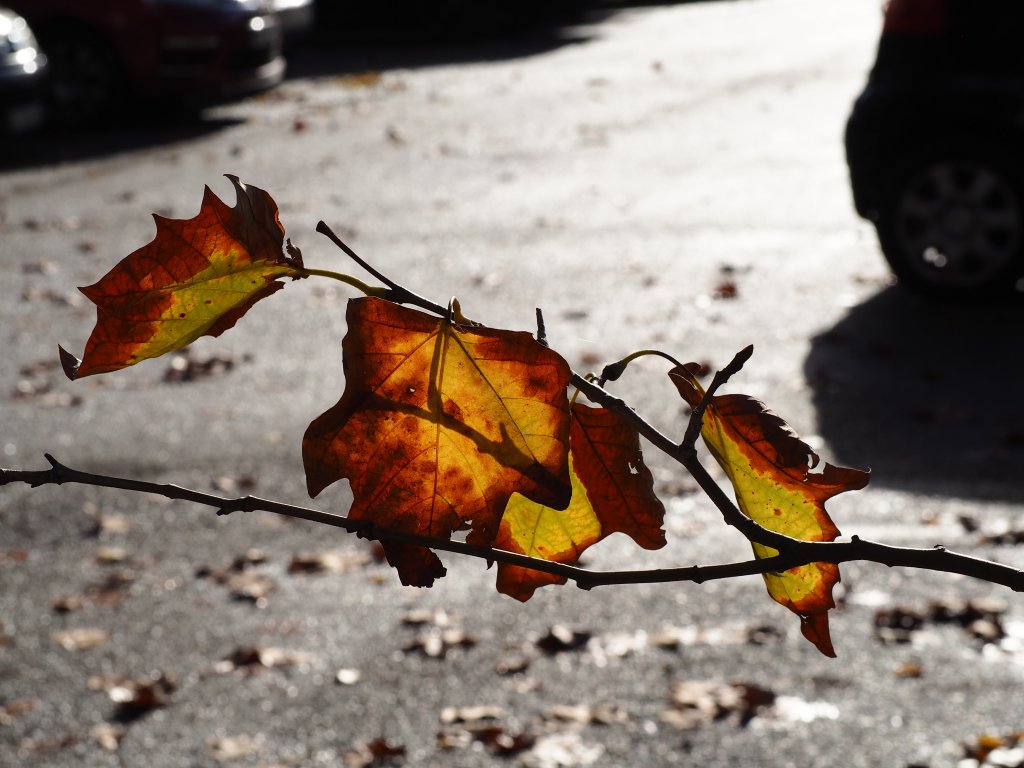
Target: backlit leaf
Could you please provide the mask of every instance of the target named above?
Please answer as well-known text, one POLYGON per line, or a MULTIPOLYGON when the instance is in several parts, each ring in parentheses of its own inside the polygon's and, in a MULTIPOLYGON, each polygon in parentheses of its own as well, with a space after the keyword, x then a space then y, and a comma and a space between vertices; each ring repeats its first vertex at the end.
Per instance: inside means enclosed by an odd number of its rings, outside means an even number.
MULTIPOLYGON (((657 549, 665 545, 664 508, 653 492, 653 477, 643 461, 637 432, 618 415, 604 408, 594 408, 577 403, 573 405, 570 435, 570 470, 573 493, 568 509, 559 511, 514 495, 506 508, 494 547, 556 562, 575 564, 585 549, 616 531, 626 533, 645 549, 657 549)), ((525 602, 540 585, 566 583, 563 577, 499 562, 497 585, 499 591, 525 602)))
MULTIPOLYGON (((805 541, 833 541, 840 533, 825 510, 824 502, 841 492, 863 488, 869 480, 868 472, 826 464, 814 472, 820 459, 782 419, 767 409, 763 403, 745 395, 712 396, 704 416, 701 434, 709 449, 733 484, 740 511, 769 530, 805 541)), ((780 573, 765 573, 765 581, 771 597, 800 616, 802 634, 826 656, 835 656, 829 632, 828 610, 835 606, 831 590, 840 579, 838 566, 830 563, 813 563, 780 573)), ((696 406, 704 394, 700 384, 685 368, 676 367, 669 374, 681 394, 691 406, 696 406)), ((776 556, 776 549, 753 543, 756 558, 776 556)))
MULTIPOLYGON (((340 401, 310 424, 302 445, 309 493, 313 496, 340 478, 349 479, 354 499, 349 515, 394 530, 446 538, 455 530, 471 522, 474 542, 491 544, 510 496, 516 492, 541 503, 564 508, 569 501, 568 461, 569 404, 565 393, 571 372, 563 359, 526 333, 460 325, 373 297, 350 300, 347 313, 348 331, 343 341, 345 389, 340 401)), ((437 557, 426 548, 388 541, 383 545, 389 562, 397 568, 403 583, 426 587, 446 572, 437 557)))
POLYGON ((238 202, 231 209, 207 187, 199 214, 190 220, 174 220, 155 215, 157 233, 153 241, 126 257, 96 284, 80 289, 97 307, 97 321, 80 362, 61 349, 66 374, 74 378, 116 370, 184 347, 203 335, 218 336, 233 325, 253 304, 283 287, 280 278, 302 276, 301 254, 288 243, 287 256, 276 204, 264 190, 242 184, 236 177, 228 176, 235 188, 238 202))

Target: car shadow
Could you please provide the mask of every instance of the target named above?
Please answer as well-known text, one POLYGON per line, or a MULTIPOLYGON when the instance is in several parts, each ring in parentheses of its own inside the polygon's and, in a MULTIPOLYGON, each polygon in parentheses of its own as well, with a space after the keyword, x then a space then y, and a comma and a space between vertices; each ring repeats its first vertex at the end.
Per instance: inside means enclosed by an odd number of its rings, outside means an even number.
POLYGON ((931 303, 892 286, 852 309, 837 325, 813 339, 804 368, 818 416, 819 430, 828 445, 828 457, 836 463, 873 469, 872 484, 930 495, 1024 502, 1024 398, 1024 313, 1019 302, 960 305, 931 303))
POLYGON ((179 142, 200 139, 239 124, 242 120, 223 117, 204 118, 197 115, 180 115, 170 111, 128 117, 113 121, 108 125, 84 130, 64 129, 53 127, 31 134, 5 138, 0 153, 0 171, 13 171, 106 157, 125 152, 154 148, 179 142))

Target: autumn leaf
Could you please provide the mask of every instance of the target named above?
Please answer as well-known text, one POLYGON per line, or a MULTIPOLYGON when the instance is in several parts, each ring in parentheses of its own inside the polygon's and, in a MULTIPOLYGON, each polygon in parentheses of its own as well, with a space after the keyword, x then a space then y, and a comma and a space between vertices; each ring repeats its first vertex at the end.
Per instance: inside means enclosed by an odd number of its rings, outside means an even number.
MULTIPOLYGON (((707 446, 732 483, 740 510, 766 529, 804 541, 833 541, 840 533, 825 510, 823 503, 840 492, 862 489, 869 480, 868 472, 826 464, 814 472, 820 459, 785 422, 759 401, 745 395, 712 396, 705 413, 701 433, 707 446)), ((835 606, 831 591, 840 578, 838 565, 818 562, 790 569, 783 573, 765 573, 764 578, 771 597, 800 616, 802 634, 826 656, 835 656, 829 632, 828 611, 835 606)), ((699 383, 685 367, 676 367, 669 374, 683 398, 694 408, 705 394, 699 383)), ((753 543, 756 558, 766 558, 779 554, 776 549, 753 543)))
MULTIPOLYGON (((517 495, 512 497, 505 511, 494 547, 556 562, 575 564, 584 550, 615 532, 625 533, 646 549, 658 549, 666 544, 663 522, 665 509, 653 492, 653 479, 642 458, 638 433, 619 415, 609 410, 575 403, 572 408, 570 434, 570 472, 573 494, 568 508, 561 512, 517 495)), ((522 601, 528 600, 537 588, 546 584, 564 584, 566 578, 501 562, 498 566, 497 589, 522 601)))
MULTIPOLYGON (((343 342, 346 387, 339 402, 311 423, 303 440, 303 455, 309 492, 312 497, 339 479, 348 478, 354 498, 349 516, 393 530, 445 538, 465 523, 471 523, 474 542, 488 544, 494 540, 504 508, 513 493, 562 509, 569 503, 570 491, 567 466, 569 409, 566 391, 571 371, 563 359, 525 333, 465 326, 373 297, 350 300, 347 313, 348 331, 343 342)), ((428 549, 403 543, 384 542, 385 553, 405 584, 428 586, 446 570, 428 549)))
POLYGON ((79 289, 97 306, 97 321, 80 362, 61 349, 65 371, 71 379, 112 371, 183 348, 203 335, 217 336, 233 326, 256 302, 284 287, 279 278, 303 276, 301 254, 288 243, 287 250, 276 204, 264 190, 242 184, 236 177, 228 176, 236 191, 236 207, 230 208, 207 187, 199 214, 190 220, 176 220, 154 215, 157 232, 153 241, 126 257, 96 284, 79 289))

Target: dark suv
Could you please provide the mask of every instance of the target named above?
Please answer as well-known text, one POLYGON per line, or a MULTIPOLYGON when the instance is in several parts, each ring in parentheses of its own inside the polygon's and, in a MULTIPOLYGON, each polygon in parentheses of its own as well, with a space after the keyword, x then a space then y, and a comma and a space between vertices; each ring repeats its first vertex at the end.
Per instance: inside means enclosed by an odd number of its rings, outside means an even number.
POLYGON ((846 150, 857 213, 875 223, 883 253, 903 286, 933 296, 970 298, 1024 287, 1024 62, 1024 3, 1001 0, 890 0, 875 62, 866 87, 856 102, 846 128, 846 150))

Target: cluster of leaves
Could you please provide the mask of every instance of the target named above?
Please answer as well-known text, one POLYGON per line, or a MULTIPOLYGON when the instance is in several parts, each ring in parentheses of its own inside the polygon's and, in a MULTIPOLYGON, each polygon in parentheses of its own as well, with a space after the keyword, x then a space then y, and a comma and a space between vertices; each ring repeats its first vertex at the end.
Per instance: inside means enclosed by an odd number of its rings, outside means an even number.
MULTIPOLYGON (((110 372, 181 349, 203 335, 217 336, 235 324, 254 304, 284 287, 283 280, 317 276, 341 280, 367 295, 349 301, 343 346, 345 387, 339 401, 311 423, 302 442, 308 491, 312 497, 343 478, 350 482, 353 499, 348 518, 373 526, 362 532, 381 539, 386 557, 406 585, 429 586, 446 571, 422 537, 441 542, 468 528, 467 543, 573 565, 585 549, 619 531, 647 550, 665 545, 664 511, 643 458, 638 428, 622 411, 582 403, 569 364, 546 344, 543 334, 490 328, 466 319, 457 302, 441 308, 386 279, 344 248, 386 286, 374 288, 353 277, 305 267, 300 251, 286 239, 275 202, 266 192, 229 176, 237 195, 235 207, 228 206, 207 188, 199 214, 188 221, 156 217, 156 239, 120 262, 97 283, 81 290, 97 306, 97 321, 80 360, 61 349, 64 370, 71 379, 110 372)), ((691 367, 677 364, 669 373, 681 396, 702 416, 699 433, 733 485, 740 511, 765 529, 806 541, 833 541, 839 533, 823 505, 838 492, 864 487, 867 473, 827 465, 814 472, 819 457, 761 402, 744 395, 707 396, 691 367)), ((827 618, 839 572, 833 563, 813 563, 764 575, 770 596, 800 617, 803 634, 826 655, 834 655, 827 618)), ((498 565, 497 590, 525 601, 542 585, 566 582, 566 577, 504 562, 498 565)), ((629 359, 607 368, 600 384, 619 376, 629 359)), ((755 542, 756 558, 773 557, 778 551, 755 542)))

